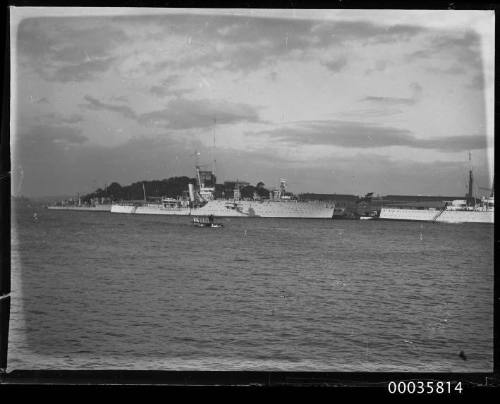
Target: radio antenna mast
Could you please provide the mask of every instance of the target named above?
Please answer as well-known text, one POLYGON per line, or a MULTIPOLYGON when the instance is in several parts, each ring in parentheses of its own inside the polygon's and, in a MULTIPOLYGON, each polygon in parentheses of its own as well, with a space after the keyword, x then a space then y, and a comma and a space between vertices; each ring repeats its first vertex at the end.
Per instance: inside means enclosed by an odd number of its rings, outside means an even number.
POLYGON ((214 178, 216 175, 216 161, 215 157, 216 139, 216 117, 214 117, 213 137, 213 148, 212 152, 213 162, 213 172, 214 178))
POLYGON ((193 155, 194 157, 195 155, 195 166, 198 167, 199 165, 199 159, 200 151, 199 153, 196 149, 193 155))

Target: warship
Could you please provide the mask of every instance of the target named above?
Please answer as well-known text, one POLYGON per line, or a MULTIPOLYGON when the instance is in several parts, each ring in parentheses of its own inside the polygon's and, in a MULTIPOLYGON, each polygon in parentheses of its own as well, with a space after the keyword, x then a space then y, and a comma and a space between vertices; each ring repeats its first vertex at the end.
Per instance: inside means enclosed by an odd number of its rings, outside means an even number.
POLYGON ((380 212, 379 219, 390 220, 422 221, 452 223, 485 223, 494 224, 494 185, 489 196, 484 196, 479 200, 474 196, 473 189, 473 174, 471 168, 469 172, 468 191, 464 199, 457 199, 445 202, 441 208, 414 209, 393 207, 382 207, 380 212))
POLYGON ((196 184, 190 183, 184 196, 176 198, 165 197, 155 203, 141 202, 131 202, 114 203, 111 207, 111 213, 189 216, 244 217, 279 218, 309 218, 328 219, 332 218, 335 206, 333 202, 311 201, 300 201, 292 194, 286 191, 286 179, 280 179, 280 184, 278 189, 271 191, 269 199, 264 199, 255 194, 253 198, 242 198, 238 186, 234 188, 233 197, 229 199, 215 197, 215 184, 216 178, 212 171, 202 171, 199 165, 196 165, 196 184))

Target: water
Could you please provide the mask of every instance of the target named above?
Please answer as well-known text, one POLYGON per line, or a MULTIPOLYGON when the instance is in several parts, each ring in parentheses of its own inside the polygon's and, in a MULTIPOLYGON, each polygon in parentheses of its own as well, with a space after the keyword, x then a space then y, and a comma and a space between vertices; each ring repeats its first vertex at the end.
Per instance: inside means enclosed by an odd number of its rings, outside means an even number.
POLYGON ((137 369, 184 370, 423 371, 470 372, 493 371, 493 226, 477 224, 451 224, 375 221, 338 221, 299 219, 221 219, 224 229, 195 229, 187 217, 136 216, 94 212, 53 211, 38 209, 38 220, 33 220, 33 208, 18 208, 13 218, 12 263, 13 284, 8 369, 137 369), (461 350, 467 357, 466 362, 458 356, 461 350))

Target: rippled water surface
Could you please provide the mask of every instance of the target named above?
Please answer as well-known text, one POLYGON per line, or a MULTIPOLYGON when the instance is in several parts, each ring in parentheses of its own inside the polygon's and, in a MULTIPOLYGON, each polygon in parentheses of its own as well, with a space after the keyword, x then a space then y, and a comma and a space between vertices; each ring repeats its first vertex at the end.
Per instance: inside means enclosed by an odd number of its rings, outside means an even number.
POLYGON ((62 211, 38 210, 38 221, 33 221, 33 208, 14 209, 12 240, 12 305, 8 369, 114 369, 380 371, 493 371, 493 226, 379 221, 344 221, 280 219, 222 219, 223 229, 201 229, 190 226, 189 218, 62 211), (466 354, 466 362, 458 356, 461 350, 466 354))

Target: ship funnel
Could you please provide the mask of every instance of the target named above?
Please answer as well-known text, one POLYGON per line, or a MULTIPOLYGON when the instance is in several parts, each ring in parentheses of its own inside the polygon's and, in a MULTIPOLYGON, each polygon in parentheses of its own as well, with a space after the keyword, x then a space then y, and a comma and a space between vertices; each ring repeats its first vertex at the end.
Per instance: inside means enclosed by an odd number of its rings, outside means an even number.
POLYGON ((188 184, 189 195, 190 201, 193 202, 195 201, 194 190, 194 185, 191 183, 188 184))

